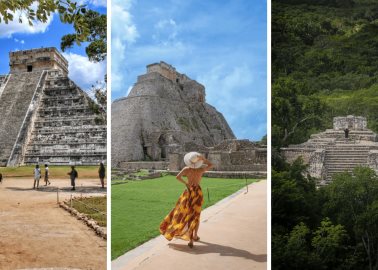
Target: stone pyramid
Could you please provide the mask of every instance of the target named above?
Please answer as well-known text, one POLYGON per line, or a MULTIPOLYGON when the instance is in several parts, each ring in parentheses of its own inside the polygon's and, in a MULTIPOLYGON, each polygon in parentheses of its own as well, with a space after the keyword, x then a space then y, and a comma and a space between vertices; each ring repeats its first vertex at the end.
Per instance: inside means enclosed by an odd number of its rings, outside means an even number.
POLYGON ((212 106, 205 102, 205 89, 203 85, 176 71, 174 67, 164 62, 147 65, 147 73, 138 77, 137 81, 128 96, 114 101, 112 105, 112 166, 117 166, 120 162, 131 161, 152 161, 167 160, 169 153, 182 151, 184 144, 190 142, 208 147, 216 145, 226 139, 235 139, 234 135, 223 115, 212 106))
POLYGON ((367 120, 365 117, 349 115, 345 117, 335 117, 333 120, 333 129, 328 129, 323 132, 311 135, 311 137, 308 141, 301 144, 293 145, 281 149, 283 154, 288 162, 293 162, 296 158, 301 157, 309 165, 308 172, 312 176, 319 179, 318 184, 323 185, 330 183, 334 174, 344 172, 351 172, 356 166, 366 166, 372 168, 378 173, 378 135, 371 130, 367 128, 367 120), (347 127, 349 131, 347 139, 344 131, 347 127))
POLYGON ((14 166, 24 164, 46 163, 64 165, 95 164, 106 159, 106 125, 100 116, 96 114, 94 101, 72 81, 68 78, 68 61, 54 48, 43 48, 10 53, 10 75, 0 76, 0 166, 14 166))

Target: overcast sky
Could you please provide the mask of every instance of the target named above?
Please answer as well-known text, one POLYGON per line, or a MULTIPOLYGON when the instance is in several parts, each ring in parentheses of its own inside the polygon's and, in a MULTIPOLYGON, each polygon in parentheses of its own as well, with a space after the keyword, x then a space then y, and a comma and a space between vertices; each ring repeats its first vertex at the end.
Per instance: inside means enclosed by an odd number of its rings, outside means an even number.
MULTIPOLYGON (((29 26, 26 20, 21 25, 18 21, 18 14, 14 14, 16 19, 8 24, 0 23, 0 74, 9 74, 9 51, 22 50, 45 47, 56 47, 60 52, 60 43, 61 37, 65 34, 73 33, 73 29, 71 25, 67 24, 62 24, 57 14, 50 17, 47 23, 35 22, 33 26, 29 26)), ((93 63, 89 61, 86 55, 84 46, 79 47, 75 45, 73 48, 68 50, 63 54, 67 59, 69 63, 69 77, 84 90, 88 90, 97 81, 102 81, 106 72, 106 61, 99 63, 93 63)), ((89 7, 101 13, 106 13, 106 0, 89 0, 87 1, 81 1, 89 5, 89 7)))
POLYGON ((266 132, 266 105, 267 59, 266 42, 267 21, 266 1, 234 0, 211 0, 207 1, 199 0, 169 0, 165 1, 143 0, 114 0, 112 4, 112 100, 116 99, 127 95, 136 81, 137 76, 145 73, 145 66, 155 62, 164 61, 175 66, 178 72, 186 74, 206 87, 206 98, 208 103, 214 106, 223 114, 238 138, 243 139, 259 140, 266 132))

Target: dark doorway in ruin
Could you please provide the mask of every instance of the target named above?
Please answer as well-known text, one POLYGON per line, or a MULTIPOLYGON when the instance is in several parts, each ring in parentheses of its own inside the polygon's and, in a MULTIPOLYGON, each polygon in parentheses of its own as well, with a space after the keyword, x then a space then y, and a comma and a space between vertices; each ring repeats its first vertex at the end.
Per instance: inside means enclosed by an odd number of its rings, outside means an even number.
POLYGON ((32 72, 32 65, 27 65, 27 72, 32 72))
POLYGON ((150 161, 152 160, 149 154, 148 153, 148 147, 144 145, 143 144, 143 149, 144 161, 150 161))
POLYGON ((165 140, 164 135, 161 135, 159 138, 159 139, 158 143, 161 150, 160 158, 163 159, 165 159, 167 155, 166 150, 166 138, 165 140))

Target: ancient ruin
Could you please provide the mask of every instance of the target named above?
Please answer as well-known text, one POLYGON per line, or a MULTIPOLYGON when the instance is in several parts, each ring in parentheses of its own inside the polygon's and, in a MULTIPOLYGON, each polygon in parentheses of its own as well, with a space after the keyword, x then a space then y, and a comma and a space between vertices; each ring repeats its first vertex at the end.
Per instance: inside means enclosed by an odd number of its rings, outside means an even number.
POLYGON ((166 160, 169 154, 180 150, 186 141, 206 146, 213 146, 226 139, 233 139, 234 135, 223 116, 213 107, 205 102, 205 90, 204 86, 182 74, 178 73, 173 67, 163 62, 147 66, 147 74, 139 76, 137 82, 127 97, 114 101, 112 105, 112 164, 115 165, 120 162, 129 161, 153 161, 166 160))
POLYGON ((214 162, 216 171, 241 171, 266 172, 266 146, 261 146, 246 140, 236 140, 234 135, 223 115, 210 105, 206 103, 204 86, 186 76, 177 72, 174 67, 164 62, 147 65, 147 73, 140 76, 128 96, 114 101, 112 105, 112 166, 132 170, 136 170, 140 168, 177 171, 183 167, 183 154, 189 151, 197 151, 205 155, 214 162))
POLYGON ((367 119, 364 117, 350 115, 346 117, 335 117, 333 120, 333 128, 317 134, 313 134, 307 142, 281 149, 284 156, 288 162, 292 162, 300 156, 308 166, 308 173, 312 176, 319 179, 318 184, 323 185, 328 184, 332 179, 333 174, 346 171, 350 172, 357 166, 367 166, 378 172, 378 135, 367 128, 367 119), (348 134, 344 131, 348 129, 348 134))
POLYGON ((10 74, 0 77, 0 166, 12 166, 26 164, 46 163, 64 165, 73 164, 77 165, 81 164, 85 165, 96 164, 100 161, 106 160, 106 126, 102 117, 96 111, 96 106, 93 100, 68 77, 68 61, 54 48, 43 48, 29 50, 10 52, 10 74))

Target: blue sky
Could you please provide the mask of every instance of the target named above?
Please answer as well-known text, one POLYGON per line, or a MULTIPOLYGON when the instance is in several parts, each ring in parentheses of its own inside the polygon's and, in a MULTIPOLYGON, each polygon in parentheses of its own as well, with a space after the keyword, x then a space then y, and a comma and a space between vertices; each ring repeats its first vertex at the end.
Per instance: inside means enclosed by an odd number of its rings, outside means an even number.
POLYGON ((243 139, 259 140, 266 133, 267 119, 266 105, 267 93, 267 34, 266 1, 234 0, 211 0, 207 1, 199 0, 168 0, 164 1, 142 0, 112 0, 112 100, 126 96, 135 82, 138 75, 145 73, 145 66, 155 62, 164 61, 175 66, 178 72, 183 73, 203 84, 206 88, 206 99, 208 103, 216 107, 218 111, 222 112, 237 137, 243 139))
MULTIPOLYGON (((46 23, 37 22, 31 27, 26 22, 22 24, 18 23, 18 19, 8 24, 0 23, 0 74, 9 74, 9 51, 22 50, 44 47, 57 47, 60 51, 60 43, 61 37, 65 34, 73 33, 73 29, 71 25, 61 23, 58 14, 53 14, 46 23)), ((71 49, 65 51, 64 55, 69 62, 69 77, 85 90, 87 90, 98 81, 103 80, 106 69, 106 61, 99 63, 91 63, 87 58, 85 51, 85 46, 75 46, 71 49)), ((88 1, 81 1, 89 5, 89 7, 101 13, 106 13, 106 0, 90 0, 88 1)), ((19 18, 16 13, 16 18, 19 18)))

